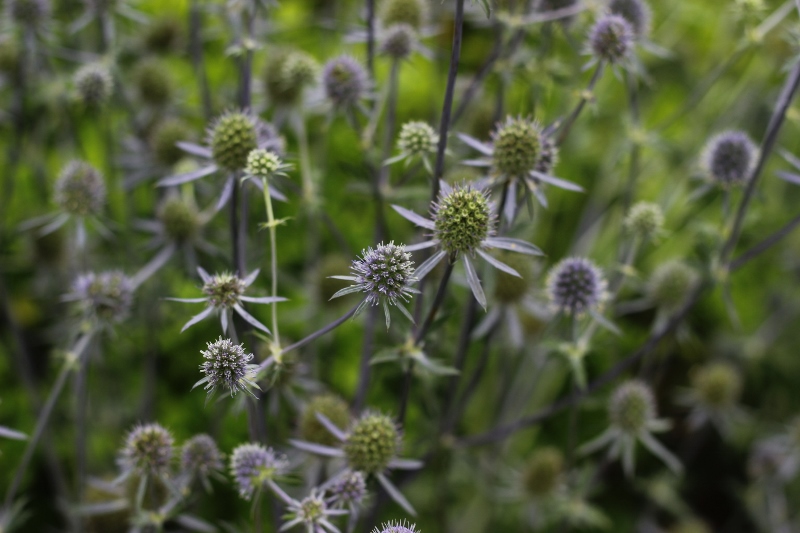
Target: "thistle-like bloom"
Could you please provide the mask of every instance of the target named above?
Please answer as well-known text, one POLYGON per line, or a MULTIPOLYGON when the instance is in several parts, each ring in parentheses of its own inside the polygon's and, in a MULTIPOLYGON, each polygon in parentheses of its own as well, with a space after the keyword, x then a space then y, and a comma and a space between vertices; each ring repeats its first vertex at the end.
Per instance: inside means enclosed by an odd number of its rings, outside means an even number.
POLYGON ((537 449, 531 455, 522 473, 522 482, 525 493, 533 499, 540 500, 552 495, 560 486, 564 472, 564 457, 559 449, 550 446, 537 449))
POLYGON ((383 524, 379 527, 375 528, 372 533, 421 533, 416 529, 416 525, 405 522, 396 522, 388 522, 383 524))
POLYGON ((276 486, 273 480, 287 473, 289 465, 288 460, 283 456, 276 453, 272 448, 268 448, 260 444, 248 443, 235 448, 230 460, 230 471, 235 481, 241 497, 248 500, 252 498, 253 494, 265 488, 276 486))
POLYGON ((344 109, 356 107, 362 99, 366 97, 369 89, 369 77, 363 65, 349 55, 342 55, 328 61, 324 66, 322 72, 322 80, 326 96, 336 108, 344 109))
POLYGON ((403 125, 398 136, 397 144, 401 154, 387 160, 384 164, 391 164, 401 161, 406 161, 406 166, 412 161, 417 160, 421 160, 427 171, 433 175, 433 172, 429 156, 435 154, 439 141, 439 136, 431 126, 425 122, 419 121, 411 121, 404 124, 403 125))
POLYGON ((314 85, 317 81, 319 70, 319 63, 309 54, 299 50, 278 49, 269 58, 264 71, 266 93, 272 105, 283 109, 296 107, 302 103, 306 89, 314 85))
POLYGON ((78 96, 85 105, 90 108, 96 108, 101 106, 107 102, 113 91, 113 79, 107 66, 101 63, 91 63, 81 67, 75 74, 73 80, 78 96))
POLYGON ((288 521, 281 526, 281 531, 285 531, 297 525, 303 525, 307 533, 340 533, 339 529, 329 521, 331 517, 347 514, 347 510, 329 508, 322 492, 317 489, 312 489, 311 493, 300 501, 289 498, 287 502, 287 512, 283 518, 288 521))
POLYGON ((702 157, 702 165, 709 178, 723 188, 727 188, 744 185, 749 178, 756 163, 758 153, 758 149, 746 133, 739 131, 726 131, 712 137, 705 146, 702 157))
POLYGON ((248 154, 245 169, 246 178, 256 178, 260 180, 269 180, 277 176, 287 176, 286 172, 292 168, 292 165, 284 163, 280 156, 275 152, 265 149, 258 148, 252 151, 248 154))
POLYGON ((329 495, 328 503, 335 507, 347 507, 351 513, 355 513, 362 503, 367 495, 366 482, 364 474, 358 471, 346 470, 327 484, 327 491, 329 495))
POLYGON ((224 469, 223 456, 213 438, 206 434, 198 434, 185 442, 181 449, 181 455, 180 459, 181 471, 190 478, 199 479, 207 489, 210 489, 208 479, 211 475, 215 475, 224 469))
POLYGON ((379 9, 379 21, 384 28, 399 24, 406 24, 418 31, 427 22, 428 14, 428 6, 426 0, 382 0, 379 9))
POLYGON ((161 476, 167 473, 173 456, 173 449, 174 439, 168 430, 156 423, 138 425, 131 430, 126 437, 124 446, 120 452, 119 463, 125 473, 142 474, 161 476))
POLYGON ((652 12, 650 6, 643 0, 611 0, 608 6, 609 11, 613 14, 618 15, 626 19, 632 27, 636 39, 640 39, 646 37, 650 30, 650 26, 652 17, 652 12))
POLYGON ((677 458, 658 441, 653 437, 652 433, 666 431, 670 426, 669 421, 656 418, 656 406, 652 391, 646 384, 636 380, 632 380, 622 384, 613 392, 608 407, 610 427, 598 437, 582 446, 580 453, 587 454, 608 446, 609 450, 608 454, 609 458, 616 459, 621 456, 624 470, 629 477, 634 474, 634 460, 636 443, 639 442, 660 459, 672 470, 677 473, 682 472, 682 466, 677 458))
POLYGON ((708 423, 712 424, 724 435, 728 434, 732 424, 745 415, 738 404, 743 388, 743 381, 740 372, 731 364, 724 362, 712 362, 702 367, 694 369, 690 375, 691 388, 678 396, 678 403, 691 408, 688 419, 689 426, 692 430, 696 430, 708 423))
POLYGON ((141 101, 146 104, 154 106, 162 106, 168 103, 172 99, 174 92, 173 82, 169 68, 162 60, 155 58, 146 58, 138 63, 134 68, 133 73, 133 85, 141 101))
POLYGON ((228 325, 232 318, 231 314, 233 310, 242 318, 252 326, 269 334, 269 329, 246 311, 241 302, 246 302, 258 304, 271 304, 288 300, 282 297, 252 297, 244 295, 245 290, 253 284, 260 270, 256 269, 244 279, 232 274, 224 273, 212 276, 199 266, 197 270, 204 284, 201 291, 207 296, 200 298, 166 298, 170 300, 186 303, 207 303, 207 308, 189 320, 182 328, 181 332, 209 316, 214 312, 219 313, 223 333, 227 333, 228 325))
POLYGON ((562 260, 553 267, 547 278, 547 292, 551 303, 556 310, 568 314, 582 314, 587 312, 595 316, 598 307, 607 297, 607 283, 600 269, 591 260, 581 257, 570 257, 562 260))
POLYGON ((463 162, 470 166, 489 168, 488 184, 492 187, 502 186, 505 192, 504 207, 504 215, 511 223, 514 219, 518 208, 522 200, 527 200, 532 194, 543 207, 547 207, 547 200, 542 190, 543 183, 567 190, 582 192, 582 188, 576 184, 552 175, 557 159, 557 148, 552 140, 541 128, 538 123, 527 118, 508 116, 504 122, 498 124, 492 135, 492 143, 488 144, 465 134, 459 134, 459 138, 469 146, 481 153, 482 157, 463 162))
POLYGON ((438 201, 431 205, 431 219, 425 219, 414 212, 396 205, 392 206, 401 216, 421 227, 431 231, 430 240, 405 248, 410 251, 434 247, 438 249, 432 256, 419 266, 416 272, 417 278, 421 279, 446 257, 451 263, 461 258, 466 270, 468 283, 477 301, 485 308, 487 303, 485 295, 471 258, 477 254, 494 267, 511 275, 520 276, 517 271, 491 256, 487 251, 491 249, 501 249, 529 255, 542 255, 541 251, 533 245, 518 239, 502 237, 495 237, 495 215, 487 194, 468 185, 453 187, 441 181, 441 191, 438 201))
POLYGON ((431 57, 433 53, 421 44, 419 35, 413 27, 404 23, 398 23, 382 29, 378 34, 379 49, 380 53, 396 61, 401 61, 410 57, 412 53, 416 51, 425 57, 431 57))
POLYGON ((649 239, 657 236, 661 233, 664 223, 664 215, 662 209, 656 204, 649 202, 638 202, 632 206, 623 224, 628 232, 642 239, 649 239))
POLYGON ((68 215, 80 217, 95 216, 99 215, 106 202, 106 187, 102 176, 98 170, 88 163, 81 161, 72 161, 66 165, 60 174, 55 185, 54 198, 59 207, 68 215))
POLYGON ((407 318, 413 322, 413 318, 403 304, 408 302, 413 294, 419 292, 410 285, 417 280, 410 256, 404 245, 395 245, 393 241, 387 244, 380 243, 375 249, 370 247, 362 251, 362 257, 353 261, 351 268, 354 276, 331 276, 336 279, 351 281, 355 284, 340 290, 331 297, 331 299, 352 293, 360 292, 366 295, 355 312, 356 316, 365 306, 382 304, 385 315, 387 329, 390 325, 389 305, 397 307, 407 318))
POLYGON ((67 301, 74 301, 78 303, 86 315, 102 323, 118 323, 127 317, 132 305, 134 289, 134 282, 120 271, 108 271, 99 273, 87 273, 79 275, 73 284, 72 291, 63 298, 67 301))
POLYGON ((595 61, 603 61, 615 65, 625 62, 632 54, 635 41, 635 32, 630 22, 622 16, 614 14, 609 14, 601 17, 589 31, 587 47, 595 61))
POLYGON ((194 388, 204 383, 210 397, 220 387, 229 390, 232 398, 240 389, 250 394, 255 398, 251 388, 260 388, 253 380, 257 372, 257 365, 249 364, 249 361, 253 359, 253 354, 247 353, 242 344, 237 345, 230 340, 220 337, 217 341, 207 344, 207 350, 200 350, 205 360, 200 366, 201 372, 205 374, 204 378, 195 383, 194 388))
POLYGON ((381 484, 392 499, 408 512, 415 515, 414 509, 401 493, 391 482, 385 473, 389 469, 418 469, 423 465, 420 461, 401 459, 396 457, 401 445, 402 436, 398 427, 389 416, 377 412, 367 411, 352 423, 346 433, 321 414, 316 416, 341 444, 338 448, 297 440, 289 441, 297 448, 315 454, 343 459, 349 470, 363 473, 366 476, 374 476, 381 484))

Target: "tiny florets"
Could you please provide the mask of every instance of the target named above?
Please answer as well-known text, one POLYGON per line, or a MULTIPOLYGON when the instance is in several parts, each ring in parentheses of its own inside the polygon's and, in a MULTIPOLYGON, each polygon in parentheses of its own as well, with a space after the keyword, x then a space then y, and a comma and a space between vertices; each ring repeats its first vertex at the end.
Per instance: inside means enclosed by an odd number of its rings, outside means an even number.
POLYGON ((331 496, 331 501, 334 506, 355 506, 360 505, 366 495, 366 481, 363 473, 358 471, 348 471, 343 474, 332 484, 328 490, 331 496))
MULTIPOLYGON (((496 130, 492 133, 493 149, 492 162, 493 172, 497 177, 504 176, 510 178, 525 178, 539 164, 543 154, 543 147, 541 129, 534 121, 520 117, 508 117, 504 123, 499 124, 496 130)), ((551 162, 554 148, 551 144, 551 162)))
POLYGON ((209 474, 220 471, 224 468, 222 460, 223 456, 212 437, 206 434, 198 434, 193 437, 184 443, 181 450, 181 467, 182 471, 191 475, 206 478, 209 474))
POLYGON ((391 460, 396 456, 400 443, 400 434, 393 420, 388 416, 378 413, 366 413, 352 425, 344 445, 344 450, 348 465, 353 470, 360 471, 366 474, 378 474, 385 470, 391 460))
POLYGON ((100 172, 91 165, 82 161, 72 161, 66 165, 60 174, 55 185, 54 198, 56 203, 68 214, 79 216, 99 215, 106 202, 106 187, 100 172))
POLYGON ((312 398, 304 409, 299 426, 299 433, 303 440, 319 444, 330 446, 336 445, 339 441, 317 418, 317 413, 324 416, 339 428, 346 428, 350 421, 350 415, 347 403, 338 396, 331 394, 324 394, 312 398))
POLYGON ((220 309, 229 309, 240 302, 240 297, 244 294, 246 287, 244 280, 230 273, 224 273, 215 275, 203 285, 202 292, 207 295, 209 303, 214 307, 220 309))
POLYGON ((652 14, 650 7, 644 0, 611 0, 608 7, 610 12, 623 17, 629 22, 637 39, 644 37, 649 33, 652 14))
POLYGON ((111 95, 113 90, 113 79, 109 70, 105 65, 98 63, 92 63, 83 66, 77 70, 74 76, 73 81, 81 101, 87 106, 92 108, 101 106, 107 102, 111 95))
POLYGON ((244 498, 249 500, 257 490, 264 488, 267 482, 286 473, 288 466, 288 462, 285 457, 279 455, 271 448, 267 448, 260 444, 249 443, 241 445, 234 449, 230 462, 231 473, 237 485, 240 495, 244 498))
POLYGON ((163 475, 168 471, 173 454, 173 447, 174 439, 167 429, 156 423, 135 426, 128 434, 119 458, 120 466, 127 472, 132 472, 138 474, 163 475))
POLYGON ((157 214, 158 218, 162 224, 164 233, 167 238, 175 242, 182 243, 192 240, 197 233, 200 227, 200 218, 196 208, 189 202, 177 196, 171 196, 164 200, 160 206, 157 214))
POLYGON ((547 279, 547 291, 551 302, 559 310, 568 313, 580 314, 595 307, 605 299, 607 284, 600 269, 591 261, 585 258, 573 257, 564 259, 553 267, 547 279))
POLYGON ((552 494, 557 487, 560 479, 563 473, 564 461, 563 454, 557 448, 548 446, 535 450, 531 456, 523 472, 523 479, 524 487, 528 494, 535 498, 539 498, 552 494))
POLYGON ((395 245, 393 241, 387 244, 380 243, 375 249, 369 248, 362 252, 362 257, 353 261, 351 268, 355 275, 357 285, 366 293, 366 301, 374 305, 378 303, 381 298, 386 298, 391 305, 398 305, 399 300, 407 301, 411 293, 410 286, 415 280, 413 262, 410 253, 406 252, 404 245, 395 245))
POLYGON ((650 388, 642 382, 634 380, 621 384, 614 392, 609 403, 609 416, 612 424, 617 428, 627 434, 635 434, 645 429, 648 423, 655 419, 656 414, 654 397, 650 388))
POLYGON ((648 202, 639 202, 632 206, 624 222, 625 228, 633 234, 641 238, 650 238, 659 234, 663 228, 664 222, 664 217, 662 209, 656 204, 648 202))
POLYGON ((261 179, 267 179, 271 177, 283 167, 283 163, 280 157, 274 152, 264 149, 256 149, 249 153, 247 157, 247 161, 245 169, 246 173, 261 179))
POLYGON ((403 124, 398 137, 398 147, 406 154, 416 156, 424 155, 435 151, 439 140, 439 136, 429 124, 421 121, 413 121, 403 124))
POLYGON ((322 494, 314 490, 311 494, 290 507, 290 511, 286 517, 292 520, 298 520, 309 527, 309 531, 317 531, 322 530, 321 526, 318 530, 316 525, 327 516, 327 506, 322 494))
POLYGON ((592 53, 597 59, 614 64, 620 63, 631 53, 634 43, 634 31, 630 23, 622 16, 610 14, 599 19, 592 28, 589 35, 589 46, 592 53))
POLYGON ((323 68, 322 77, 323 83, 327 97, 336 107, 346 107, 355 105, 365 96, 368 86, 368 75, 362 65, 352 57, 344 55, 328 61, 323 68))
POLYGON ((142 101, 148 104, 156 106, 164 105, 172 98, 173 90, 173 85, 169 69, 165 63, 158 59, 154 58, 149 58, 143 60, 136 65, 134 69, 134 85, 142 101))
POLYGON ((316 81, 319 68, 318 64, 314 58, 305 52, 294 50, 279 50, 269 60, 266 67, 266 87, 272 102, 283 105, 293 105, 299 102, 304 90, 316 81))
POLYGON ((411 54, 415 46, 417 39, 417 34, 413 27, 403 23, 395 24, 389 27, 383 32, 379 50, 384 54, 396 60, 400 60, 408 58, 411 54))
POLYGON ((97 274, 93 273, 82 274, 75 280, 70 298, 78 301, 84 308, 88 312, 101 321, 118 322, 124 319, 128 314, 132 305, 134 288, 132 280, 119 271, 109 271, 97 274))
POLYGON ((428 13, 428 7, 425 0, 383 0, 380 6, 380 11, 379 15, 380 21, 384 28, 399 24, 406 24, 418 31, 426 21, 428 13))
POLYGON ((376 527, 371 533, 421 533, 417 530, 415 525, 404 522, 389 522, 383 524, 379 527, 376 527))
POLYGON ((703 404, 717 410, 731 407, 738 401, 742 391, 742 378, 738 371, 730 364, 719 362, 713 362, 697 370, 691 377, 692 387, 703 404))
POLYGON ((681 306, 687 299, 692 288, 697 280, 697 275, 694 269, 680 261, 669 261, 659 266, 652 275, 647 286, 648 297, 659 306, 668 310, 672 310, 681 306))
POLYGON ((251 379, 255 377, 256 370, 255 366, 248 363, 255 357, 246 351, 242 344, 237 345, 228 339, 224 339, 220 337, 217 341, 207 344, 207 349, 200 351, 205 360, 200 366, 201 372, 205 374, 206 384, 205 389, 211 392, 218 387, 227 388, 232 396, 241 390, 248 390, 248 386, 253 386, 251 379))
POLYGON ((452 255, 462 253, 473 253, 493 231, 493 219, 487 194, 469 186, 457 187, 446 193, 442 193, 437 203, 433 205, 434 238, 440 241, 442 249, 452 255))
POLYGON ((212 127, 210 133, 209 144, 212 150, 213 158, 217 165, 226 170, 232 171, 241 170, 246 166, 247 158, 251 151, 257 148, 258 141, 256 127, 252 118, 242 112, 230 112, 219 117, 212 127))
POLYGON ((725 131, 711 138, 706 145, 703 156, 703 165, 710 178, 721 186, 725 188, 744 184, 748 180, 756 161, 758 150, 748 135, 740 131, 725 131))

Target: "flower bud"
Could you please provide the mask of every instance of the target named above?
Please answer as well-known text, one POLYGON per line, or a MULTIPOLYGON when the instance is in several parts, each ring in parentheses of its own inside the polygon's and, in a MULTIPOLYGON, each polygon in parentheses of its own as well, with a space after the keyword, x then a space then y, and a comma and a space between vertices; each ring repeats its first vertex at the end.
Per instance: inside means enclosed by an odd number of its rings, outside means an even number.
POLYGON ((393 420, 389 417, 380 413, 368 412, 360 417, 352 426, 345 442, 344 447, 345 456, 349 467, 353 470, 360 471, 366 474, 377 474, 383 472, 397 453, 400 443, 400 434, 393 420))

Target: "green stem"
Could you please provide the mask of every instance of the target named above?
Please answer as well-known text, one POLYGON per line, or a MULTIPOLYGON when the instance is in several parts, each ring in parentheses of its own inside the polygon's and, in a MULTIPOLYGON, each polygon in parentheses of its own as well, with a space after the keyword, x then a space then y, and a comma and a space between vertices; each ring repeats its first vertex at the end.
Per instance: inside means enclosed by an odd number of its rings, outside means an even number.
MULTIPOLYGON (((269 183, 266 177, 263 181, 264 200, 266 206, 267 222, 270 238, 271 272, 272 296, 277 298, 277 288, 278 272, 277 268, 276 233, 276 222, 274 216, 272 203, 269 188, 269 183)), ((280 348, 280 338, 278 326, 277 311, 277 302, 273 302, 272 307, 272 330, 275 346, 280 348)))

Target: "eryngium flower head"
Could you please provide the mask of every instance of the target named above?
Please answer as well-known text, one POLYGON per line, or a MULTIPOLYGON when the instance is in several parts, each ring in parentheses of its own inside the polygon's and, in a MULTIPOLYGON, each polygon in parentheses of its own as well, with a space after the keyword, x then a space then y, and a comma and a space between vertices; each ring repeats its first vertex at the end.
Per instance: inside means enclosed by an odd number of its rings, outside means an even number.
POLYGON ((184 443, 181 450, 181 470, 189 475, 198 477, 202 479, 206 478, 211 474, 222 470, 224 466, 222 461, 223 456, 212 437, 206 434, 198 434, 193 437, 184 443))
POLYGON ((152 21, 145 26, 145 34, 143 38, 144 45, 147 50, 157 53, 166 53, 175 49, 182 39, 183 31, 183 26, 178 18, 168 15, 152 21))
POLYGON ((322 77, 324 87, 327 98, 337 107, 348 107, 356 105, 366 94, 368 87, 368 76, 363 66, 353 58, 345 54, 328 61, 323 68, 322 77))
POLYGON ((201 224, 199 214, 193 204, 178 196, 170 196, 163 201, 158 210, 157 216, 163 227, 164 233, 169 240, 179 243, 183 243, 191 240, 196 236, 201 224))
POLYGON ((739 400, 742 390, 742 378, 738 371, 731 365, 721 362, 713 362, 695 371, 691 377, 692 386, 700 402, 704 405, 714 410, 722 410, 734 406, 739 400))
POLYGON ((278 50, 269 60, 266 67, 266 88, 271 101, 280 105, 292 105, 297 103, 307 87, 316 81, 319 68, 318 64, 314 58, 305 52, 294 50, 278 50))
POLYGON ((503 251, 496 256, 503 263, 509 266, 522 275, 521 277, 515 276, 502 271, 498 271, 494 291, 495 298, 500 302, 505 304, 509 304, 521 301, 525 297, 527 292, 530 287, 531 276, 526 274, 531 270, 532 260, 529 256, 503 251))
POLYGON ((468 186, 454 187, 450 192, 440 195, 438 202, 433 205, 434 238, 441 242, 441 248, 449 254, 454 255, 462 253, 471 254, 489 237, 493 229, 493 219, 487 194, 480 190, 468 186))
POLYGON ((135 426, 129 433, 126 438, 125 444, 121 452, 119 460, 121 467, 127 472, 160 476, 167 472, 173 455, 173 447, 174 439, 167 429, 156 423, 135 426))
POLYGON ((278 155, 270 150, 262 149, 255 149, 248 155, 245 170, 247 174, 260 179, 268 179, 281 172, 287 167, 278 155))
POLYGON ((420 29, 427 19, 428 11, 426 0, 383 0, 380 6, 379 18, 384 29, 397 24, 406 24, 416 30, 420 29))
POLYGON ((644 0, 611 0, 608 7, 610 12, 623 17, 629 22, 637 39, 644 37, 649 33, 652 14, 650 7, 644 0))
POLYGON ((547 291, 551 302, 558 310, 571 314, 579 314, 590 310, 595 307, 605 299, 607 284, 600 269, 589 259, 578 257, 571 257, 564 259, 553 267, 547 279, 547 291))
POLYGON ((192 130, 186 123, 179 119, 175 118, 167 118, 159 123, 154 130, 150 138, 150 143, 158 163, 169 166, 175 165, 184 157, 185 153, 182 149, 177 146, 178 141, 184 141, 192 137, 192 130))
POLYGON ((143 60, 136 65, 133 72, 134 84, 139 96, 144 103, 156 106, 162 105, 168 102, 172 98, 173 90, 173 85, 168 66, 160 60, 155 58, 149 58, 143 60))
POLYGON ((256 126, 254 120, 246 114, 241 112, 228 112, 219 117, 212 126, 209 135, 209 142, 215 163, 225 170, 234 171, 245 169, 247 158, 251 151, 257 148, 258 140, 256 126))
MULTIPOLYGON (((500 123, 497 128, 492 134, 493 152, 492 156, 493 174, 513 178, 523 178, 536 168, 543 156, 543 146, 541 129, 536 122, 522 117, 516 118, 509 116, 504 123, 500 123)), ((554 149, 551 142, 550 151, 550 160, 553 161, 554 149)))
POLYGON ((416 44, 417 38, 417 34, 413 27, 406 24, 394 24, 386 29, 382 34, 382 39, 380 45, 380 51, 391 58, 397 60, 405 59, 410 56, 416 44))
POLYGON ((56 204, 68 214, 82 216, 99 215, 106 202, 106 187, 100 172, 91 165, 82 161, 72 161, 66 165, 60 174, 55 185, 54 197, 56 204))
POLYGON ((327 524, 328 508, 322 494, 314 488, 308 496, 299 501, 293 501, 289 506, 287 514, 283 518, 289 521, 282 526, 281 530, 286 530, 298 524, 302 524, 306 526, 306 531, 311 532, 323 532, 329 530, 321 526, 327 524))
POLYGON ((231 473, 235 481, 241 497, 249 500, 257 490, 264 488, 267 482, 286 473, 288 466, 288 462, 285 457, 279 455, 271 448, 267 448, 260 444, 249 443, 238 446, 234 449, 230 462, 231 473))
POLYGON ((635 380, 621 384, 614 392, 609 403, 609 415, 612 425, 627 434, 636 434, 645 429, 649 422, 653 421, 656 415, 655 402, 651 389, 642 382, 635 380))
POLYGON ((107 66, 100 63, 92 63, 83 66, 75 72, 73 81, 80 99, 85 105, 92 108, 101 106, 107 102, 111 95, 113 90, 113 79, 107 66))
POLYGON ((398 145, 402 152, 410 156, 422 156, 435 151, 439 141, 439 136, 429 124, 421 121, 413 121, 403 124, 398 137, 398 145))
POLYGON ((257 366, 248 363, 254 358, 253 354, 247 353, 242 344, 234 344, 231 340, 220 338, 216 341, 207 345, 207 350, 200 350, 205 360, 200 366, 201 371, 206 377, 199 381, 195 386, 205 383, 204 389, 211 393, 219 387, 229 389, 231 397, 241 390, 249 392, 250 387, 258 387, 252 380, 255 376, 257 366))
POLYGON ((72 293, 67 298, 71 300, 76 300, 92 315, 99 320, 111 322, 118 322, 127 317, 132 304, 134 288, 132 280, 119 271, 108 271, 97 274, 89 273, 78 276, 73 285, 72 293))
POLYGON ((639 202, 632 206, 624 222, 625 228, 633 234, 641 238, 650 238, 657 235, 661 232, 664 224, 664 217, 663 212, 660 207, 656 204, 648 202, 639 202))
POLYGON ((204 285, 202 289, 203 293, 207 295, 208 301, 214 308, 221 309, 229 309, 240 302, 240 298, 244 293, 247 286, 244 280, 235 275, 227 273, 213 275, 204 285))
POLYGON ((354 422, 347 436, 343 448, 348 465, 353 470, 360 471, 366 474, 377 474, 383 472, 397 453, 400 445, 400 432, 391 417, 383 414, 372 412, 367 412, 354 422))
POLYGON ((622 16, 611 14, 604 16, 597 21, 590 31, 589 36, 589 48, 592 54, 598 59, 615 65, 626 59, 633 49, 634 41, 634 31, 630 23, 622 16))
POLYGON ((51 8, 49 0, 6 0, 6 14, 7 18, 21 25, 31 27, 36 27, 40 25, 48 19, 51 12, 51 8))
POLYGON ((536 449, 531 456, 523 472, 523 481, 524 487, 528 494, 534 498, 540 498, 551 494, 558 486, 561 477, 563 473, 564 461, 563 454, 557 448, 548 446, 536 449))
POLYGON ((366 495, 366 481, 363 473, 358 471, 345 471, 328 489, 331 503, 335 506, 355 507, 360 505, 366 495))
POLYGON ((703 155, 703 166, 711 179, 725 188, 744 184, 748 180, 756 161, 758 150, 748 135, 740 131, 727 131, 716 135, 707 142, 703 155))
POLYGON ((335 446, 340 441, 317 419, 317 413, 323 415, 336 426, 341 428, 348 427, 350 420, 350 415, 347 403, 338 396, 331 394, 314 396, 305 407, 299 425, 299 433, 301 438, 306 441, 329 446, 335 446))
POLYGON ((388 522, 390 523, 385 523, 380 526, 375 528, 372 533, 421 533, 417 530, 415 525, 404 522, 388 522))
POLYGON ((678 308, 685 302, 697 280, 697 275, 694 269, 680 261, 669 261, 659 266, 651 276, 647 286, 647 293, 650 300, 660 307, 667 310, 673 310, 678 308))

